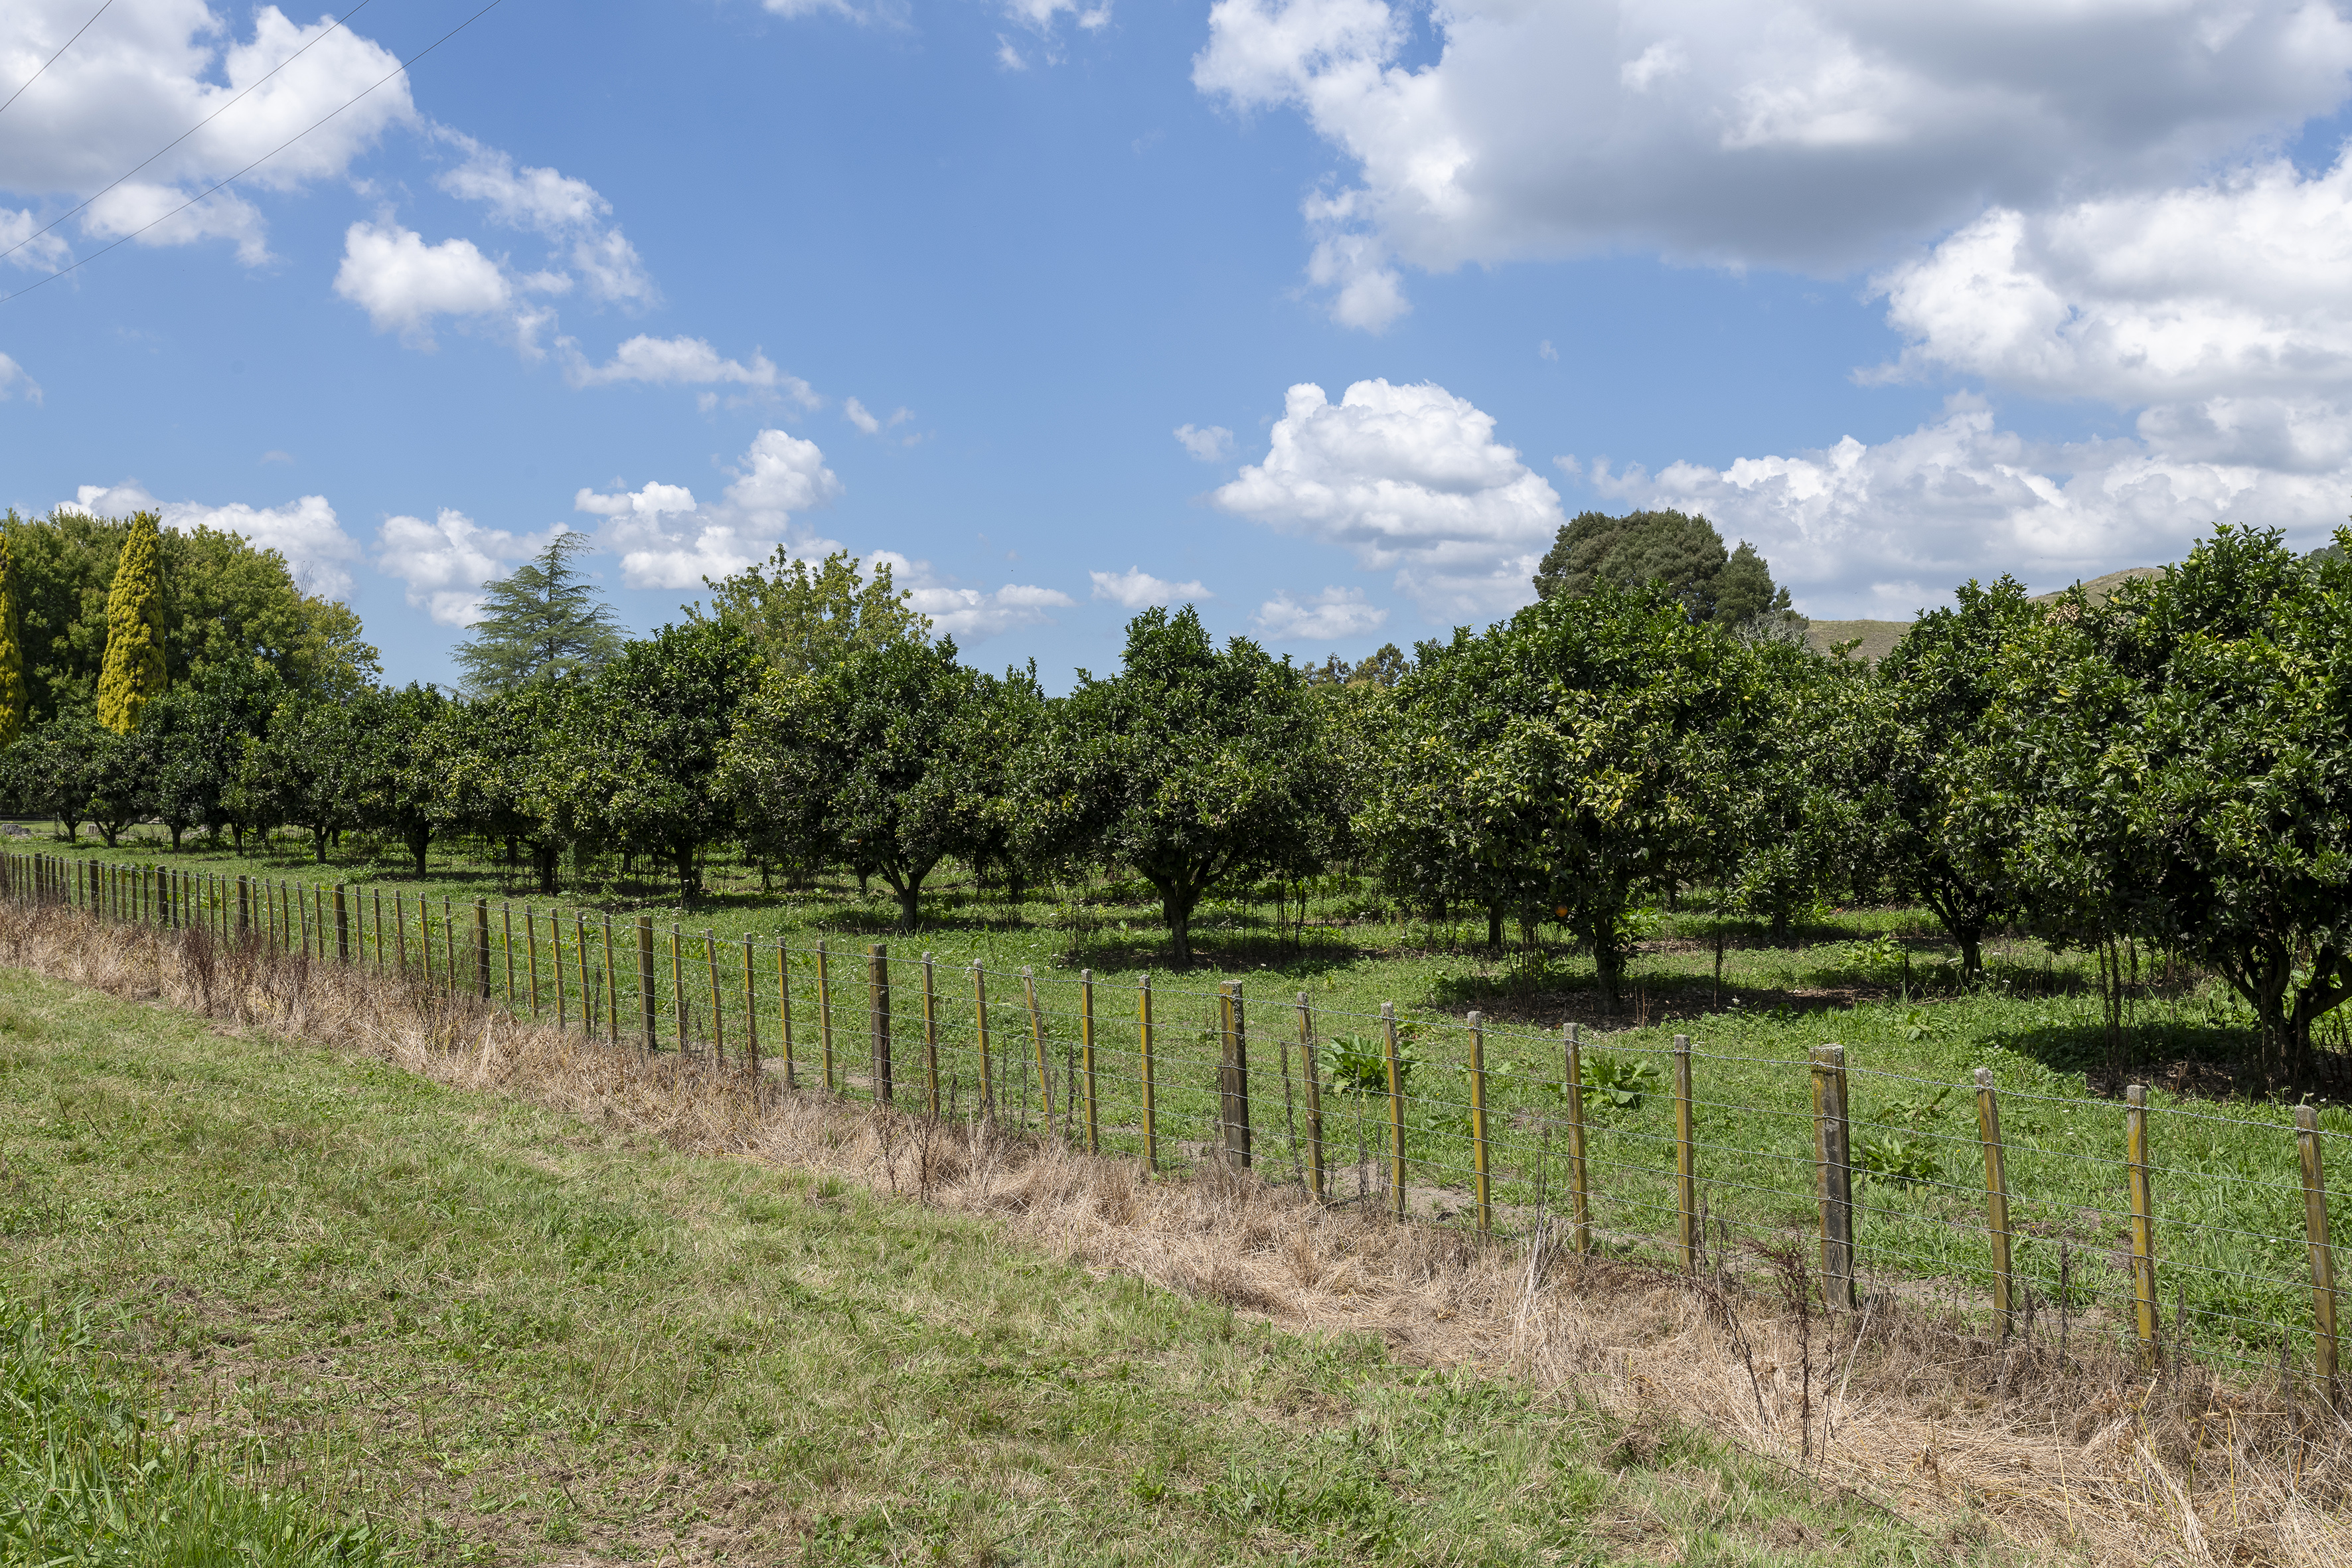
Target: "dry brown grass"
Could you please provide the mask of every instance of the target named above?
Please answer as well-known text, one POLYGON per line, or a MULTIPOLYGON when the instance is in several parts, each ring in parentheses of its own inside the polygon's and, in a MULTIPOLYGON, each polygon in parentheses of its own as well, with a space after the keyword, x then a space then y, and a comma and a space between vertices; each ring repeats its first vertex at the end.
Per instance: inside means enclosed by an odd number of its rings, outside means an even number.
POLYGON ((1629 1418, 1628 1464, 1662 1412, 1696 1422, 1749 1449, 1908 1514, 1995 1530, 2021 1556, 2079 1556, 2098 1563, 2279 1563, 2318 1568, 2352 1562, 2352 1431, 2290 1379, 2228 1380, 2195 1364, 2147 1373, 2111 1351, 1996 1341, 1934 1307, 1882 1294, 1858 1321, 1824 1316, 1806 1290, 1801 1256, 1719 1258, 1699 1282, 1623 1263, 1481 1241, 1460 1230, 1313 1205, 1299 1193, 1212 1164, 1171 1177, 971 1123, 924 1120, 748 1079, 699 1060, 618 1050, 394 978, 181 933, 100 926, 70 909, 0 906, 0 957, 44 974, 379 1058, 446 1083, 504 1092, 693 1151, 772 1161, 998 1220, 1037 1243, 1089 1264, 1224 1301, 1297 1329, 1378 1333, 1402 1356, 1524 1379, 1629 1418))

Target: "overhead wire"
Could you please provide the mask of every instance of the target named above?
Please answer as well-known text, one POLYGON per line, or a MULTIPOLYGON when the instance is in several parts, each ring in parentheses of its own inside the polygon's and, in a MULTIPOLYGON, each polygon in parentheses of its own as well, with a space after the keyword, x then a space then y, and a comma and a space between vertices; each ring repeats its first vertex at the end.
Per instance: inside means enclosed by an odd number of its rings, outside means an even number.
POLYGON ((210 123, 341 27, 373 0, 360 0, 357 5, 308 43, 215 110, 212 113, 100 190, 0 253, 0 260, 30 244, 83 211, 210 123))
POLYGON ((4 113, 19 98, 110 8, 114 0, 105 0, 97 12, 21 85, 5 102, 0 102, 0 113, 4 113))
MULTIPOLYGON (((139 228, 123 235, 106 246, 86 257, 78 259, 70 265, 45 277, 31 284, 5 295, 0 295, 0 304, 5 304, 31 292, 37 289, 76 271, 97 258, 186 211, 244 176, 293 145, 396 78, 403 76, 417 62, 503 3, 503 0, 489 0, 487 4, 434 41, 399 63, 394 68, 312 123, 236 172, 225 177, 170 211, 152 220, 139 228)), ((346 16, 353 15, 372 0, 362 0, 346 16)), ((30 237, 19 244, 28 243, 38 235, 30 237)), ((4 258, 12 252, 0 252, 0 258, 4 258)), ((65 217, 60 217, 57 222, 63 222, 65 217)), ((99 197, 93 196, 90 200, 95 201, 99 197)), ((328 35, 321 33, 321 39, 328 35)), ((131 176, 127 174, 122 178, 127 179, 131 176)), ((223 110, 229 106, 224 104, 223 110)), ((115 184, 119 184, 122 182, 118 180, 115 184)), ((71 216, 70 212, 64 216, 71 216)), ((319 40, 313 39, 313 45, 319 40)), ((185 140, 184 134, 180 140, 185 140)), ((289 57, 289 64, 293 57, 289 57)), ((305 49, 311 46, 306 45, 305 49)), ((257 82, 256 87, 261 84, 257 82)))

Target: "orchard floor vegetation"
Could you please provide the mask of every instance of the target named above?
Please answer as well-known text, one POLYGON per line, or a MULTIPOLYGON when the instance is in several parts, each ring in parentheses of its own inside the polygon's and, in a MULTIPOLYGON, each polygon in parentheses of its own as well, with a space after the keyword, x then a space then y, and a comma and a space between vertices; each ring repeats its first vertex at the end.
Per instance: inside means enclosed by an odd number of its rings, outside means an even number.
MULTIPOLYGON (((683 1151, 605 1105, 600 1117, 434 1080, 375 1058, 9 969, 0 973, 0 1561, 54 1563, 443 1562, 1156 1563, 1243 1561, 1595 1563, 1670 1550, 1685 1563, 1933 1563, 1998 1560, 1979 1533, 1923 1527, 1813 1488, 1662 1414, 1634 1423, 1522 1384, 1391 1353, 1377 1333, 1280 1331, 1257 1315, 1059 1258, 992 1223, 809 1170, 683 1151), (56 1483, 69 1460, 85 1484, 68 1498, 56 1483)), ((59 928, 40 956, 95 973, 111 960, 89 927, 59 928)), ((160 971, 132 952, 113 981, 160 971)), ((390 1027, 382 1003, 344 1016, 390 1027)))
MULTIPOLYGON (((849 952, 882 941, 900 957, 935 952, 945 972, 979 958, 999 975, 1024 965, 1062 980, 1090 970, 1102 994, 1150 973, 1165 998, 1238 979, 1281 1038, 1280 1008, 1304 990, 1325 1037, 1371 1032, 1381 1003, 1427 1027, 1408 1129, 1410 1206, 1427 1218, 1461 1217, 1467 1207, 1468 1131, 1461 1110, 1462 1018, 1477 1009, 1498 1034, 1488 1045, 1497 1223, 1522 1232, 1558 1194, 1558 1048, 1523 1037, 1580 1023, 1591 1054, 1631 1075, 1620 1106, 1591 1117, 1601 1223, 1635 1254, 1659 1258, 1673 1228, 1666 1048, 1682 1033, 1697 1050, 1696 1124, 1710 1213, 1745 1245, 1803 1246, 1814 1221, 1806 1058, 1814 1045, 1844 1044, 1853 1065, 1858 1168, 1864 1173, 1862 1259, 1876 1278, 1923 1283, 1981 1313, 1992 1290, 1969 1075, 1990 1067, 2004 1095, 2021 1279, 2076 1319, 2071 1332, 2120 1333, 2129 1310, 2123 1274, 2109 1263, 2126 1194, 2119 1100, 2127 1081, 2150 1084, 2158 1110, 2160 1241, 2170 1333, 2208 1357, 2249 1367, 2311 1357, 2310 1295, 2290 1107, 2249 1068, 2252 1015, 2214 979, 2153 955, 2116 994, 2104 990, 2094 960, 2020 936, 1990 940, 1980 981, 1966 981, 1955 949, 1926 912, 1906 908, 1823 909, 1777 941, 1759 922, 1717 918, 1702 889, 1649 911, 1618 1015, 1599 1011, 1592 963, 1546 925, 1532 946, 1486 949, 1484 915, 1451 921, 1407 918, 1351 877, 1297 884, 1235 885, 1205 900, 1196 921, 1196 968, 1173 973, 1148 889, 1103 881, 1029 889, 1026 900, 943 877, 918 933, 896 935, 897 901, 838 875, 797 889, 761 892, 756 870, 721 860, 706 867, 707 893, 685 907, 659 872, 638 881, 612 859, 588 868, 578 902, 668 927, 849 952)), ((533 885, 478 845, 453 844, 420 883, 399 848, 353 841, 331 854, 328 878, 434 897, 504 899, 533 885)), ((1343 1195, 1380 1180, 1378 1110, 1326 1090, 1336 1190, 1343 1195)), ((189 845, 174 866, 306 880, 320 876, 312 845, 288 837, 272 852, 236 858, 189 845)), ((1162 1111, 1163 1146, 1196 1154, 1216 1141, 1212 1100, 1195 1099, 1209 1118, 1194 1128, 1162 1111)), ((1261 1132, 1265 1173, 1297 1180, 1296 1121, 1261 1132)), ((153 862, 162 846, 128 842, 114 852, 85 844, 81 856, 153 862)), ((2322 1097, 2321 1128, 2352 1134, 2352 1112, 2322 1097)))

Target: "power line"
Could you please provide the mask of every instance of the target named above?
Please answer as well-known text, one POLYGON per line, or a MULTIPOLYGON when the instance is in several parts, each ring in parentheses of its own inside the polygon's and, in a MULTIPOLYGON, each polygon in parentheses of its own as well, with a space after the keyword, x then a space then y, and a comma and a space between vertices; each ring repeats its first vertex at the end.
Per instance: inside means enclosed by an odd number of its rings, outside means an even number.
POLYGON ((479 10, 403 62, 392 71, 291 138, 173 209, 72 264, 24 288, 0 297, 1 306, 63 277, 185 211, 281 153, 389 82, 500 4, 504 0, 488 0, 479 10))
MULTIPOLYGON (((370 4, 373 0, 360 0, 351 10, 336 20, 332 26, 323 31, 263 76, 237 93, 209 115, 169 143, 100 191, 36 231, 5 250, 0 250, 0 259, 5 259, 61 225, 75 216, 86 210, 97 201, 127 181, 184 141, 211 123, 225 112, 307 53, 309 49, 343 27, 352 16, 370 4)), ((1 300, 13 296, 0 296, 1 300)), ((107 0, 110 6, 113 0, 107 0)))
POLYGON ((30 77, 16 90, 5 103, 0 103, 0 114, 4 112, 36 81, 110 8, 114 0, 105 0, 98 11, 30 77))

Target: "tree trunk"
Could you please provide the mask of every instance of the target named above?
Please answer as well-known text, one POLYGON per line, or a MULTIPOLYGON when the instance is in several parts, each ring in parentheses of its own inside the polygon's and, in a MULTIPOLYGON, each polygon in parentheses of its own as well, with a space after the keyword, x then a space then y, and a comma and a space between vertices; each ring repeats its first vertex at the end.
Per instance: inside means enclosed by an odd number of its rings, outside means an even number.
POLYGON ((327 829, 322 827, 314 829, 314 853, 315 862, 320 865, 325 865, 328 860, 329 837, 327 829))
POLYGON ((520 866, 520 851, 517 837, 509 834, 505 840, 506 865, 510 872, 520 866))
POLYGON ((895 890, 900 906, 900 916, 898 931, 902 933, 910 933, 917 930, 919 923, 919 905, 921 876, 907 878, 895 890))
POLYGON ((559 891, 561 846, 551 843, 538 843, 533 846, 531 857, 537 875, 541 894, 545 897, 554 898, 559 891))
POLYGON ((1981 979, 1982 974, 1981 944, 1984 928, 1979 924, 1957 928, 1953 933, 1961 950, 1964 978, 1970 980, 1981 979))
POLYGON ((175 855, 181 851, 182 837, 184 830, 185 824, 168 825, 171 837, 171 852, 175 855))
POLYGON ((404 837, 404 843, 413 859, 415 878, 421 881, 427 876, 427 853, 430 837, 429 830, 410 830, 404 837))
POLYGON ((699 889, 695 863, 695 849, 693 845, 673 849, 676 870, 680 885, 682 901, 689 899, 699 889))
POLYGON ((1503 901, 1496 900, 1487 903, 1486 908, 1488 931, 1487 946, 1491 949, 1498 950, 1504 945, 1504 925, 1505 916, 1503 901))

